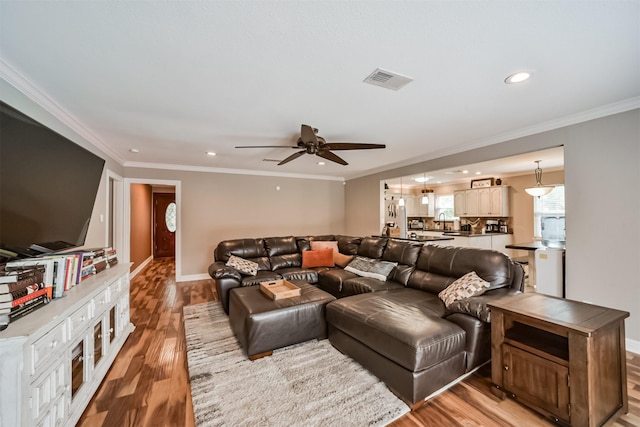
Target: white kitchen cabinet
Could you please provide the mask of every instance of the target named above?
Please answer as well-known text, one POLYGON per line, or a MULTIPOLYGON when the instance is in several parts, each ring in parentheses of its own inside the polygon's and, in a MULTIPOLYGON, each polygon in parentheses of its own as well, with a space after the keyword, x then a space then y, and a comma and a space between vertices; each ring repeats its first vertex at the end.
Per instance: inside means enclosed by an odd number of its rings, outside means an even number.
POLYGON ((499 217, 504 217, 508 216, 508 187, 504 186, 498 186, 494 187, 484 188, 477 190, 478 196, 478 216, 499 217))
POLYGON ((458 217, 506 217, 509 215, 508 204, 508 186, 496 186, 487 188, 463 190, 454 191, 454 215, 458 217))
POLYGON ((479 216, 478 211, 478 191, 474 189, 469 190, 459 190, 454 192, 454 215, 458 217, 479 216))
POLYGON ((421 194, 415 197, 418 214, 417 216, 424 217, 435 217, 435 195, 432 193, 426 193, 428 200, 428 204, 422 204, 423 195, 421 194))
POLYGON ((11 323, 6 330, 0 332, 0 388, 3 392, 3 397, 0 401, 0 426, 74 426, 77 422, 134 327, 129 321, 129 265, 119 264, 86 280, 66 292, 64 298, 54 300, 47 305, 30 314, 11 323))
POLYGON ((404 196, 405 204, 405 208, 407 217, 415 217, 419 216, 415 198, 415 196, 410 194, 405 194, 404 196))

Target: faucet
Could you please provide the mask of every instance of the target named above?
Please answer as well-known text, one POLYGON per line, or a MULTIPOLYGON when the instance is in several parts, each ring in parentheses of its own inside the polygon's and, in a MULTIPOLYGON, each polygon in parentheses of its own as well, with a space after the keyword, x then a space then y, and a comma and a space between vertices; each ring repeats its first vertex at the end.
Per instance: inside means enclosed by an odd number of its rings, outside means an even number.
POLYGON ((438 222, 441 222, 440 219, 441 215, 443 217, 442 224, 443 222, 443 231, 446 231, 446 216, 443 212, 439 214, 438 218, 438 222))

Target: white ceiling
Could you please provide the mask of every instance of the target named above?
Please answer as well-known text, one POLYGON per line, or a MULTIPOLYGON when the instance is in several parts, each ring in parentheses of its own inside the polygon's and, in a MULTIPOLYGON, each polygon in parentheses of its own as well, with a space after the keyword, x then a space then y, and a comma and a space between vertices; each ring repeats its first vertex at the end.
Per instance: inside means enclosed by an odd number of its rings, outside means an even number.
POLYGON ((109 154, 126 165, 159 164, 203 168, 220 168, 348 179, 375 171, 449 154, 589 118, 640 106, 640 0, 564 1, 242 1, 44 1, 0 0, 0 76, 25 92, 109 154), (291 148, 235 150, 236 145, 294 145, 302 123, 316 127, 327 141, 351 141, 387 144, 384 150, 337 152, 351 164, 317 166, 318 157, 306 155, 281 167, 262 159, 283 159, 294 152, 291 148), (377 67, 407 75, 415 80, 396 92, 361 82, 377 67), (532 72, 532 79, 519 85, 505 85, 503 79, 519 69, 532 72), (215 157, 205 155, 206 150, 218 153, 215 157))

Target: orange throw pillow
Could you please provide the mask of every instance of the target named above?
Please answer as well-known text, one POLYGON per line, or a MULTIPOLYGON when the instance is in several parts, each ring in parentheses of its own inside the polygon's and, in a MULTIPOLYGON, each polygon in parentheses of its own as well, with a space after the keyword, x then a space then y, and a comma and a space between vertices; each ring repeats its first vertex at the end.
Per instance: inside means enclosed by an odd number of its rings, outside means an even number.
POLYGON ((328 248, 324 249, 303 251, 302 254, 302 268, 321 267, 332 267, 336 264, 334 264, 333 256, 334 252, 333 248, 328 248))

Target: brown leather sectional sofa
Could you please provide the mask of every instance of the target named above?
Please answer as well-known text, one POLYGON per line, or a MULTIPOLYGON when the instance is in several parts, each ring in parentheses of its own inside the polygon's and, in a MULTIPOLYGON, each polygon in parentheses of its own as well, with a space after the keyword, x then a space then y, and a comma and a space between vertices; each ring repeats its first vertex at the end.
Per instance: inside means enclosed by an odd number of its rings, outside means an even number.
POLYGON ((487 302, 522 292, 524 285, 524 273, 521 267, 501 252, 471 248, 447 247, 376 237, 356 237, 337 235, 297 237, 293 236, 231 240, 221 242, 214 251, 215 262, 209 267, 209 273, 214 280, 218 295, 225 311, 229 311, 229 291, 235 287, 257 285, 260 281, 284 278, 304 280, 339 298, 326 306, 329 339, 334 346, 357 361, 385 382, 390 389, 411 406, 490 359, 490 313, 487 302), (341 253, 398 263, 385 281, 357 275, 340 267, 302 268, 302 250, 310 250, 310 241, 336 240, 341 253), (439 292, 472 270, 491 285, 484 294, 455 302, 447 308, 438 296, 439 292), (246 276, 225 264, 231 255, 257 262, 259 266, 256 276, 246 276))

